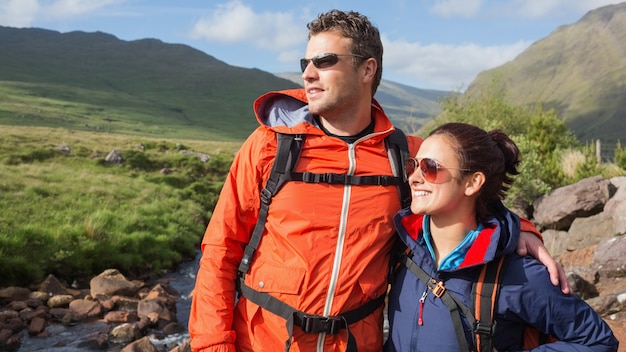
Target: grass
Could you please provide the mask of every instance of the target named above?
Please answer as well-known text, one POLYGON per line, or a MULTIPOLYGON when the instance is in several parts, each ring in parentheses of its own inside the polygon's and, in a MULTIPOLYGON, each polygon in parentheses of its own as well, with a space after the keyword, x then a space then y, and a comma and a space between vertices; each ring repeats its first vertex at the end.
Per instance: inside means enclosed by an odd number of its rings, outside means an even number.
POLYGON ((67 280, 88 277, 108 268, 116 268, 131 276, 151 272, 157 273, 171 268, 184 259, 193 256, 216 200, 238 144, 233 142, 211 142, 191 140, 158 139, 40 127, 0 126, 0 213, 0 272, 3 286, 37 283, 50 273, 67 280), (103 160, 112 149, 119 150, 124 157, 123 165, 110 165, 103 160), (204 164, 195 157, 178 153, 183 149, 209 154, 211 159, 204 164), (71 148, 69 154, 60 150, 62 146, 71 148), (165 168, 170 171, 169 175, 160 171, 165 168))

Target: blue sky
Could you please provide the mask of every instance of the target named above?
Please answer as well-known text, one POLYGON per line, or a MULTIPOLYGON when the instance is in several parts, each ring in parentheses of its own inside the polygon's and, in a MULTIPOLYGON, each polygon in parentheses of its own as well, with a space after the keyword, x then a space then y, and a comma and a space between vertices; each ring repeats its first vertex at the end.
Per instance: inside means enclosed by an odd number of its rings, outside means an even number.
POLYGON ((514 58, 534 42, 547 36, 560 26, 574 23, 591 10, 621 1, 599 0, 343 0, 317 1, 279 0, 63 0, 0 0, 0 25, 12 27, 36 27, 65 32, 78 30, 90 32, 99 31, 111 34, 123 40, 154 38, 170 43, 187 44, 231 65, 249 68, 255 68, 274 73, 299 71, 298 62, 306 48, 306 24, 320 13, 333 8, 357 11, 367 16, 380 30, 385 50, 383 61, 383 78, 423 89, 463 90, 480 72, 500 65, 514 58))

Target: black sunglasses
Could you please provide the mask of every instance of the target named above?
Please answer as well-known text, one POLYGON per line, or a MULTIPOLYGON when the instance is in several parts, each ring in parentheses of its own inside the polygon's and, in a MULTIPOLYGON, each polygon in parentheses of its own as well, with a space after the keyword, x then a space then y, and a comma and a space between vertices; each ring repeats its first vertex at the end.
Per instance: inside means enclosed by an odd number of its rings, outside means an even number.
POLYGON ((472 171, 468 169, 453 168, 449 168, 439 164, 436 160, 429 158, 423 158, 419 160, 415 158, 411 158, 406 161, 405 169, 407 178, 414 173, 418 166, 422 174, 423 178, 427 181, 431 183, 441 183, 445 181, 438 180, 439 172, 441 170, 449 169, 453 169, 461 171, 472 171))
POLYGON ((300 59, 300 64, 302 72, 304 72, 309 64, 309 63, 313 63, 314 66, 319 69, 327 68, 331 67, 336 64, 339 60, 339 56, 348 56, 357 57, 363 59, 367 59, 364 56, 355 54, 343 54, 327 53, 317 55, 312 58, 308 59, 304 58, 300 59))

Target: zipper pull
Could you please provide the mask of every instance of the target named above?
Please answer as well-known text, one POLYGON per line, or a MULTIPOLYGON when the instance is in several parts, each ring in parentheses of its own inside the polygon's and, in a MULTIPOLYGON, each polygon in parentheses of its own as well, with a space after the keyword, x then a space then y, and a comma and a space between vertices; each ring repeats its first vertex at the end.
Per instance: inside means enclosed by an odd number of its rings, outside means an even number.
POLYGON ((423 311, 424 303, 428 293, 428 288, 426 288, 419 301, 419 310, 418 321, 418 325, 423 325, 423 311))

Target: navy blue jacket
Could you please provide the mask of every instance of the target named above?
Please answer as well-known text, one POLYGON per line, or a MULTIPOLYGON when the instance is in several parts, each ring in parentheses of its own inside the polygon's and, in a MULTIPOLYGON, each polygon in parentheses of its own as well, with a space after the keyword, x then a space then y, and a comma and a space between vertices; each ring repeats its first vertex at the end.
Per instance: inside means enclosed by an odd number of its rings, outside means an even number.
MULTIPOLYGON (((413 260, 437 281, 444 281, 446 289, 468 306, 472 307, 471 291, 473 282, 477 278, 481 265, 503 255, 511 255, 503 276, 501 289, 496 306, 496 327, 493 343, 497 351, 521 351, 523 325, 528 324, 556 338, 560 341, 541 346, 531 351, 617 351, 618 342, 609 327, 593 309, 576 295, 564 295, 559 287, 551 285, 546 267, 531 256, 521 257, 514 253, 519 235, 519 219, 510 212, 508 216, 508 231, 503 231, 495 218, 481 232, 467 252, 458 268, 447 271, 438 271, 436 264, 429 252, 422 234, 423 215, 412 214, 409 209, 404 209, 395 216, 394 221, 400 238, 413 252, 413 260)), ((384 350, 389 352, 436 351, 460 351, 449 310, 441 300, 433 295, 420 280, 403 266, 397 273, 390 292, 388 313, 390 322, 390 334, 384 350), (420 312, 420 299, 425 291, 427 294, 420 312), (421 313, 422 324, 417 323, 421 313)), ((472 335, 467 320, 462 317, 469 348, 474 346, 472 335)))

